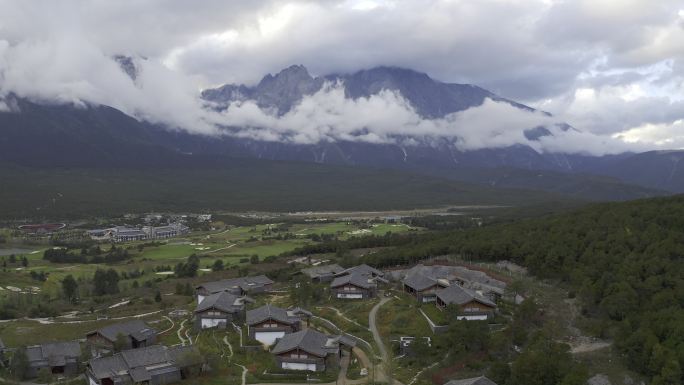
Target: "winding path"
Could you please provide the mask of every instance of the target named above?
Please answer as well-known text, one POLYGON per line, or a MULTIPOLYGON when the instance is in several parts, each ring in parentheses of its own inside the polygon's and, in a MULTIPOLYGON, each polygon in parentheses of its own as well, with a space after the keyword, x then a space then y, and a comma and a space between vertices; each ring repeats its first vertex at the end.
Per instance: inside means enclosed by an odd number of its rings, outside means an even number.
POLYGON ((374 340, 380 351, 383 364, 378 367, 376 371, 375 378, 376 382, 389 382, 389 385, 404 385, 396 379, 389 377, 386 372, 386 365, 390 364, 389 356, 387 349, 377 328, 377 312, 381 306, 393 299, 392 297, 383 297, 380 302, 375 305, 371 310, 369 314, 369 322, 370 330, 373 336, 374 340))
POLYGON ((186 345, 185 338, 183 338, 182 333, 182 331, 186 322, 187 322, 187 318, 180 323, 180 326, 178 330, 177 331, 177 335, 182 345, 184 346, 186 345))
POLYGON ((167 316, 163 316, 163 318, 169 320, 167 321, 171 322, 171 326, 165 330, 158 333, 159 334, 163 334, 171 330, 175 327, 175 323, 171 318, 167 316))
POLYGON ((339 316, 345 320, 358 326, 364 329, 368 330, 370 329, 366 326, 361 324, 354 320, 349 318, 342 312, 338 309, 334 307, 330 306, 320 306, 316 308, 325 309, 329 309, 335 311, 338 316, 339 316))
POLYGON ((381 357, 383 362, 388 362, 388 354, 379 332, 376 325, 377 313, 380 307, 391 300, 393 298, 383 297, 380 302, 375 305, 371 310, 369 314, 369 322, 370 330, 372 334, 376 344, 380 351, 381 357))
POLYGON ((228 340, 227 336, 224 336, 223 341, 228 347, 230 352, 229 358, 230 360, 233 356, 234 355, 232 346, 228 340))
POLYGON ((246 385, 246 379, 248 371, 246 367, 242 365, 236 363, 235 365, 242 368, 242 385, 246 385))

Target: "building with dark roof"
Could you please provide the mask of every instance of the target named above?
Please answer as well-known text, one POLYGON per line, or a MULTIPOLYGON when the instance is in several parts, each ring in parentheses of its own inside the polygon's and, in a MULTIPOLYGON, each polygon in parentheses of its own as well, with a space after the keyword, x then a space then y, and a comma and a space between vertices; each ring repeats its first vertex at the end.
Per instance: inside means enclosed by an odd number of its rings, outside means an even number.
POLYGON ((232 294, 240 296, 248 294, 253 294, 271 291, 273 281, 263 275, 258 276, 234 278, 211 282, 204 283, 196 287, 196 291, 198 303, 201 303, 204 298, 212 294, 223 292, 228 292, 232 294))
POLYGON ((332 281, 335 275, 344 271, 345 269, 340 266, 336 264, 331 264, 329 265, 325 265, 312 267, 301 270, 301 273, 307 276, 314 282, 322 283, 326 283, 332 281))
POLYGON ((267 346, 273 345, 279 339, 288 334, 296 332, 301 329, 303 320, 308 319, 312 314, 305 310, 299 308, 289 309, 285 309, 268 304, 246 312, 246 322, 248 329, 248 334, 251 338, 256 340, 267 346))
POLYGON ((366 264, 363 264, 355 266, 346 269, 340 272, 335 274, 336 277, 344 275, 349 275, 353 274, 365 276, 370 278, 381 277, 385 276, 383 272, 370 266, 366 264))
POLYGON ((451 380, 443 385, 497 385, 496 383, 484 376, 459 380, 451 380))
POLYGON ((154 345, 157 340, 157 331, 149 326, 144 322, 140 320, 133 320, 125 322, 113 324, 91 332, 86 335, 86 339, 93 354, 96 356, 109 353, 113 351, 118 338, 123 338, 123 346, 118 347, 121 349, 134 349, 154 345))
POLYGON ((421 302, 432 302, 436 301, 436 292, 441 289, 449 286, 453 284, 457 284, 472 290, 482 292, 484 296, 495 302, 503 295, 506 287, 506 283, 489 276, 486 273, 461 266, 435 265, 426 266, 419 264, 403 272, 403 286, 405 291, 413 295, 421 302))
POLYGON ((231 323, 240 321, 244 319, 245 307, 245 302, 254 302, 251 298, 237 295, 223 291, 205 297, 197 306, 195 310, 195 329, 217 328, 224 329, 231 323))
POLYGON ((327 335, 312 329, 308 329, 285 335, 277 342, 271 352, 275 357, 278 367, 289 370, 324 371, 328 368, 333 368, 339 366, 343 348, 353 348, 354 342, 344 337, 327 335))
POLYGON ((38 376, 40 370, 45 369, 49 370, 52 374, 62 374, 66 376, 71 376, 78 373, 78 366, 81 353, 80 343, 74 341, 68 342, 58 342, 46 343, 39 345, 29 346, 25 349, 29 364, 27 375, 30 379, 38 376))
POLYGON ((485 320, 491 317, 494 313, 497 307, 494 302, 472 290, 463 287, 457 284, 454 284, 450 286, 436 291, 436 305, 443 309, 450 305, 455 305, 458 309, 457 319, 472 320, 485 320))
POLYGON ((355 273, 340 276, 335 278, 330 285, 331 290, 335 298, 344 299, 363 299, 372 298, 377 295, 377 285, 374 279, 355 273))
POLYGON ((201 368, 202 360, 197 350, 191 346, 179 346, 170 348, 159 345, 154 345, 138 349, 126 350, 110 356, 92 359, 88 362, 86 373, 90 385, 129 385, 143 383, 151 385, 164 385, 180 381, 186 377, 189 369, 194 367, 201 368))
POLYGON ((375 297, 377 294, 378 282, 388 282, 383 278, 384 274, 383 272, 365 264, 361 264, 344 270, 336 274, 330 286, 331 290, 336 298, 345 299, 363 299, 375 297))

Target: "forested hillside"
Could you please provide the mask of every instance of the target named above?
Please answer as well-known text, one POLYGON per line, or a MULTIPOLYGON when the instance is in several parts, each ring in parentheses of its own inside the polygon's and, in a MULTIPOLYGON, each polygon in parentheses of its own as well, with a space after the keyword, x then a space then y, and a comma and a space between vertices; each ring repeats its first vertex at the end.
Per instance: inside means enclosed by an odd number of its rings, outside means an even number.
POLYGON ((613 338, 617 346, 625 355, 630 367, 653 378, 653 384, 679 384, 683 379, 684 347, 684 196, 621 203, 592 205, 574 212, 554 216, 449 233, 430 239, 414 239, 411 243, 368 256, 366 262, 380 267, 415 261, 426 257, 447 254, 459 254, 465 258, 493 261, 507 259, 526 266, 538 277, 561 279, 573 288, 582 302, 583 312, 595 321, 592 326, 597 335, 613 338))
POLYGON ((69 218, 95 215, 114 216, 129 212, 169 211, 250 211, 369 210, 407 209, 455 205, 499 205, 522 206, 542 203, 559 207, 577 203, 565 197, 549 193, 511 189, 500 189, 426 176, 391 171, 293 162, 279 162, 248 159, 230 159, 216 158, 216 165, 209 167, 190 165, 180 168, 60 169, 37 169, 0 163, 0 176, 3 186, 0 190, 0 215, 3 219, 31 217, 42 218, 69 218))

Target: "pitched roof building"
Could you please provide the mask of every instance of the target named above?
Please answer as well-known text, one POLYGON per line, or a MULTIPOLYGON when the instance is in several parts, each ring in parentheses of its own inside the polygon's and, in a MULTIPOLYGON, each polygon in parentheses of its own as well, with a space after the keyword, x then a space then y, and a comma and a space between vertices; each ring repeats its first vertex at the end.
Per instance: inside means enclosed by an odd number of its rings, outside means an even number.
POLYGON ((125 349, 138 348, 152 345, 156 343, 157 337, 157 331, 149 326, 144 322, 139 319, 130 321, 112 324, 91 332, 86 335, 86 339, 94 354, 98 355, 107 353, 113 351, 118 337, 123 336, 124 346, 118 348, 125 349))
POLYGON ((234 278, 204 283, 196 287, 197 298, 199 304, 207 296, 221 292, 228 292, 239 296, 247 294, 252 294, 270 291, 274 281, 263 275, 258 276, 234 278))
POLYGON ((340 266, 336 264, 331 264, 329 265, 325 265, 312 267, 300 270, 302 273, 310 278, 315 282, 319 282, 323 283, 331 281, 335 275, 345 270, 345 269, 340 266))
POLYGON ((312 314, 304 309, 296 308, 288 310, 268 304, 246 312, 246 321, 249 336, 267 346, 274 344, 277 340, 290 333, 296 332, 300 330, 302 321, 309 318, 312 314))
POLYGON ((354 347, 354 342, 345 337, 339 336, 330 336, 317 331, 313 329, 308 329, 286 335, 279 340, 272 351, 280 368, 292 370, 324 371, 328 368, 338 366, 341 355, 341 347, 354 347))
POLYGON ((154 345, 143 348, 128 350, 110 356, 92 359, 88 363, 86 373, 90 385, 129 385, 137 383, 145 383, 163 385, 179 381, 186 377, 184 371, 188 368, 202 365, 201 357, 193 346, 179 346, 170 348, 159 345, 154 345))
POLYGON ((363 264, 355 266, 346 269, 334 275, 339 276, 350 274, 356 274, 369 277, 383 277, 384 273, 381 271, 370 266, 366 264, 363 264))
POLYGON ((246 302, 253 302, 252 298, 236 295, 225 291, 209 295, 202 300, 197 306, 195 310, 195 328, 202 329, 217 327, 222 329, 226 328, 228 324, 244 319, 245 305, 246 302))
POLYGON ((73 375, 78 372, 78 364, 81 353, 80 343, 74 341, 68 342, 57 342, 47 343, 26 347, 26 353, 29 363, 29 368, 27 374, 29 378, 38 377, 38 372, 42 369, 48 369, 51 373, 58 374, 63 374, 67 376, 73 375))
POLYGON ((362 264, 344 270, 336 274, 330 286, 334 296, 337 298, 352 299, 362 299, 375 297, 377 293, 378 282, 387 282, 383 277, 385 273, 370 266, 362 264))
POLYGON ((485 320, 492 316, 497 307, 494 302, 472 290, 463 287, 453 283, 451 286, 441 289, 436 292, 436 304, 438 307, 445 308, 450 305, 458 306, 459 312, 456 319, 473 320, 485 320))
POLYGON ((435 265, 427 266, 419 264, 403 272, 403 282, 404 290, 415 296, 419 301, 426 302, 432 302, 436 300, 436 292, 441 289, 449 286, 453 284, 457 284, 476 291, 480 291, 491 300, 499 298, 504 292, 506 283, 491 277, 483 272, 469 269, 461 266, 455 266, 435 265))

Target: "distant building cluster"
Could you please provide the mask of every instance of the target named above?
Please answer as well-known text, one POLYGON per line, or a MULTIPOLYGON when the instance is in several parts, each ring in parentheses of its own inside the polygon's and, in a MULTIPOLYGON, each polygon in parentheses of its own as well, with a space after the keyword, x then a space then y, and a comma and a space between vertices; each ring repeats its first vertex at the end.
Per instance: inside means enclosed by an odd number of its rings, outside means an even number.
POLYGON ((122 242, 148 240, 166 239, 189 233, 190 228, 180 223, 173 223, 165 226, 144 226, 140 228, 124 226, 116 226, 112 228, 89 230, 88 235, 91 239, 99 241, 105 241, 122 242))

